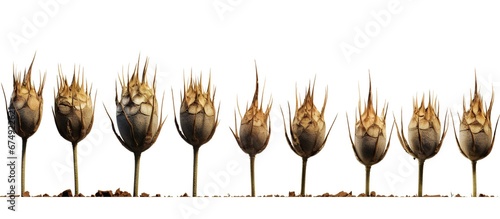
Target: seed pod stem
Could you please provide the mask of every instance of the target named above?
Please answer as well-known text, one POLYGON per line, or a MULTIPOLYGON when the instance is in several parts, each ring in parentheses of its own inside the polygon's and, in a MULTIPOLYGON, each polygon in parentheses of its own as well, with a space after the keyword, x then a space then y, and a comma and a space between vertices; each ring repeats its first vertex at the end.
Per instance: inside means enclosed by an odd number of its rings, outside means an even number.
POLYGON ((419 170, 418 175, 419 173, 418 178, 419 176, 418 181, 418 197, 422 197, 423 180, 423 174, 424 164, 425 160, 423 159, 419 159, 418 162, 418 172, 419 170))
POLYGON ((22 197, 25 191, 25 172, 26 160, 26 156, 27 142, 28 138, 22 138, 22 157, 21 174, 21 195, 22 197))
POLYGON ((72 142, 73 152, 73 156, 74 174, 74 188, 75 194, 74 192, 75 197, 78 196, 79 192, 79 186, 78 173, 77 150, 77 142, 73 143, 72 142))
POLYGON ((370 178, 371 166, 365 166, 365 193, 366 197, 369 197, 370 195, 370 178))
POLYGON ((307 162, 308 158, 306 157, 304 157, 302 162, 302 173, 301 188, 301 192, 300 196, 303 197, 305 197, 305 190, 306 178, 306 174, 307 162))
POLYGON ((255 176, 254 171, 255 173, 254 169, 255 163, 255 155, 250 155, 250 166, 251 182, 251 196, 254 197, 255 197, 255 176))
POLYGON ((193 147, 193 155, 194 153, 193 160, 193 184, 192 193, 192 197, 197 197, 197 182, 198 164, 198 157, 199 147, 193 147))
POLYGON ((473 186, 472 197, 477 197, 477 188, 476 171, 476 165, 477 161, 471 161, 472 163, 472 178, 473 186))
POLYGON ((139 179, 140 161, 141 153, 134 153, 135 164, 134 179, 134 188, 133 195, 134 197, 138 197, 138 191, 139 179))

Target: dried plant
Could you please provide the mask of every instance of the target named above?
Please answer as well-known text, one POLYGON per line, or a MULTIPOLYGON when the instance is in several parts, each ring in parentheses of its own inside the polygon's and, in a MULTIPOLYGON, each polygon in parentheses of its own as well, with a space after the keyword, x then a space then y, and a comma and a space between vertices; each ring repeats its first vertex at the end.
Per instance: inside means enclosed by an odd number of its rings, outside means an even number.
POLYGON ((482 159, 489 155, 493 147, 496 134, 496 130, 500 116, 497 119, 495 130, 492 135, 491 114, 494 98, 493 91, 489 107, 485 103, 483 106, 483 100, 478 90, 477 83, 477 75, 475 78, 475 84, 474 95, 470 97, 470 108, 466 110, 465 96, 463 102, 463 113, 461 121, 460 116, 457 112, 457 116, 460 121, 459 133, 459 137, 457 137, 454 120, 452 118, 452 122, 454 129, 455 138, 461 153, 472 162, 472 171, 473 189, 472 196, 476 198, 477 194, 476 167, 476 162, 482 159))
MULTIPOLYGON (((369 79, 369 86, 368 101, 362 114, 361 111, 361 97, 359 97, 358 108, 359 118, 356 116, 355 133, 354 142, 351 135, 350 125, 348 117, 346 114, 350 141, 352 145, 353 150, 357 160, 365 166, 366 175, 365 184, 365 192, 366 196, 370 196, 370 174, 371 166, 376 164, 384 158, 390 146, 390 139, 394 125, 392 127, 389 136, 386 135, 386 117, 388 104, 384 104, 380 118, 377 112, 379 109, 374 109, 372 100, 371 81, 371 76, 369 79)), ((378 99, 376 105, 378 105, 378 99)))
MULTIPOLYGON (((21 175, 21 195, 23 195, 25 191, 25 176, 26 156, 27 144, 28 138, 32 136, 37 130, 41 121, 43 113, 43 96, 42 96, 45 80, 46 72, 40 82, 38 90, 36 88, 34 84, 31 80, 32 67, 36 56, 35 54, 28 70, 25 70, 23 75, 21 78, 21 72, 16 73, 16 69, 13 69, 13 85, 14 89, 11 96, 8 110, 6 106, 7 118, 10 126, 12 127, 16 134, 22 138, 22 152, 21 175)), ((7 107, 7 99, 2 85, 5 103, 7 107)))
POLYGON ((439 107, 436 99, 432 100, 429 92, 429 97, 427 109, 424 104, 424 95, 422 99, 420 106, 418 106, 418 100, 415 98, 413 102, 413 114, 408 127, 408 142, 404 135, 402 113, 401 114, 401 131, 396 123, 398 138, 405 151, 413 157, 418 160, 419 166, 418 191, 418 197, 422 197, 423 169, 425 160, 432 158, 439 152, 448 128, 447 117, 447 112, 445 116, 443 132, 441 136, 441 124, 439 118, 439 107))
POLYGON ((282 108, 281 111, 285 129, 285 136, 290 147, 294 152, 302 158, 302 167, 301 196, 305 196, 305 188, 306 174, 307 160, 321 151, 324 146, 335 121, 337 117, 336 116, 327 133, 324 117, 328 94, 328 89, 325 90, 324 102, 321 111, 319 111, 314 104, 314 95, 315 79, 314 81, 312 91, 310 85, 306 91, 305 99, 303 103, 299 103, 299 98, 296 90, 296 108, 293 123, 291 120, 291 115, 290 104, 288 104, 289 116, 290 134, 291 138, 290 139, 287 133, 285 119, 282 108))
POLYGON ((158 102, 156 96, 156 69, 151 89, 148 84, 146 76, 149 59, 147 58, 143 69, 142 80, 139 79, 139 68, 140 58, 136 65, 131 78, 125 79, 123 73, 120 82, 122 88, 121 93, 121 100, 118 99, 118 91, 116 91, 115 101, 117 109, 116 110, 118 128, 121 136, 116 132, 115 127, 109 114, 106 108, 106 112, 111 122, 113 131, 120 142, 125 148, 134 153, 135 163, 134 186, 134 196, 138 197, 139 170, 141 153, 148 149, 154 144, 158 137, 162 128, 166 118, 163 119, 163 106, 160 112, 160 117, 158 117, 158 102))
POLYGON ((270 100, 264 112, 263 109, 263 94, 262 94, 260 106, 259 105, 258 95, 259 87, 257 67, 255 64, 256 72, 256 88, 250 108, 247 107, 246 111, 243 117, 240 115, 241 122, 240 126, 239 137, 238 134, 238 130, 236 122, 236 111, 235 114, 235 131, 231 130, 240 148, 249 155, 250 159, 251 185, 251 193, 252 197, 255 197, 255 177, 254 172, 255 156, 263 151, 268 144, 271 132, 271 122, 269 119, 269 115, 272 105, 272 101, 270 100))
POLYGON ((54 118, 59 134, 65 139, 72 143, 73 153, 74 177, 74 185, 75 196, 79 195, 78 173, 77 150, 78 143, 86 137, 90 132, 92 128, 94 117, 95 95, 93 104, 92 99, 92 87, 88 88, 88 85, 85 80, 83 70, 80 75, 80 68, 77 75, 76 70, 76 66, 74 70, 71 85, 69 85, 67 79, 62 73, 61 67, 59 65, 59 74, 57 91, 54 95, 54 103, 55 109, 52 110, 54 118))
MULTIPOLYGON (((219 109, 215 109, 214 105, 215 89, 212 95, 210 87, 211 85, 211 77, 209 76, 208 86, 206 91, 203 90, 202 85, 202 80, 201 75, 199 80, 193 80, 192 73, 188 86, 184 81, 184 91, 181 95, 182 102, 180 109, 180 129, 177 119, 175 105, 173 104, 176 129, 183 140, 193 146, 194 157, 193 162, 193 187, 192 196, 197 197, 197 178, 198 156, 199 148, 210 140, 213 136, 218 125, 218 115, 219 109)), ((173 103, 175 103, 172 91, 172 97, 173 103)))

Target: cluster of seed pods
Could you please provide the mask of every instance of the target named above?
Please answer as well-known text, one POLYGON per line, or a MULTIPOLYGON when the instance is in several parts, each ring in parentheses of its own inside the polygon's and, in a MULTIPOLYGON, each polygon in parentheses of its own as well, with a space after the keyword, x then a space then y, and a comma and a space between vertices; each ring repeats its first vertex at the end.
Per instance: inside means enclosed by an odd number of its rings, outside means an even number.
MULTIPOLYGON (((414 98, 413 113, 408 128, 408 136, 405 136, 402 114, 399 126, 395 117, 388 136, 386 122, 388 104, 385 103, 380 114, 374 105, 370 79, 367 103, 362 109, 360 96, 353 135, 348 115, 346 113, 349 137, 355 157, 366 169, 365 194, 369 194, 370 174, 371 167, 381 161, 388 151, 394 126, 396 126, 398 139, 406 152, 419 161, 418 196, 422 196, 423 163, 438 153, 448 130, 448 112, 445 113, 443 125, 440 120, 438 101, 429 94, 427 107, 423 96, 420 105, 418 99, 414 98)), ((135 161, 134 182, 134 196, 138 195, 140 160, 141 154, 155 143, 166 120, 163 116, 163 102, 158 104, 156 88, 156 72, 151 86, 147 80, 148 58, 141 71, 139 59, 130 76, 125 77, 125 72, 118 78, 121 89, 120 96, 117 87, 115 96, 116 114, 116 127, 105 105, 106 113, 111 122, 113 132, 120 143, 128 150, 134 154, 135 161)), ((92 99, 92 89, 85 80, 83 70, 74 70, 71 85, 59 66, 58 86, 54 94, 53 116, 59 134, 72 144, 73 150, 75 194, 79 194, 78 177, 77 146, 91 131, 94 118, 96 93, 92 99)), ((181 138, 193 147, 193 184, 192 197, 197 196, 197 182, 198 152, 201 146, 211 140, 219 123, 219 106, 215 107, 215 87, 212 92, 210 76, 207 89, 203 89, 202 79, 193 79, 192 74, 190 80, 184 83, 184 89, 181 93, 181 104, 179 110, 179 121, 176 114, 177 108, 173 104, 176 129, 181 138)), ((281 109, 285 129, 284 136, 292 151, 302 158, 301 196, 305 196, 305 188, 307 160, 320 152, 325 144, 337 117, 328 126, 324 118, 328 92, 326 88, 322 109, 318 110, 314 102, 314 94, 315 88, 314 84, 306 89, 304 100, 300 101, 296 90, 295 111, 292 119, 290 103, 288 106, 288 120, 281 109)), ((473 191, 471 196, 476 196, 476 163, 491 152, 495 139, 499 116, 493 129, 491 114, 493 102, 493 94, 489 106, 485 104, 478 90, 476 79, 475 88, 468 107, 464 99, 462 116, 456 115, 460 122, 457 135, 454 118, 452 120, 455 137, 459 150, 472 164, 473 191)), ((13 91, 8 104, 2 84, 9 125, 22 140, 21 195, 25 192, 25 169, 27 141, 37 130, 41 122, 43 111, 43 99, 42 95, 46 73, 41 80, 37 90, 31 78, 34 57, 27 71, 22 75, 14 70, 13 91)), ((263 94, 259 103, 259 84, 256 63, 256 78, 254 95, 250 105, 242 115, 238 106, 240 121, 239 130, 235 111, 235 126, 231 130, 237 144, 250 158, 251 186, 251 195, 255 196, 254 164, 256 155, 265 150, 271 136, 271 123, 269 116, 272 105, 272 100, 263 108, 263 94)), ((172 91, 172 99, 175 104, 175 99, 172 91)))

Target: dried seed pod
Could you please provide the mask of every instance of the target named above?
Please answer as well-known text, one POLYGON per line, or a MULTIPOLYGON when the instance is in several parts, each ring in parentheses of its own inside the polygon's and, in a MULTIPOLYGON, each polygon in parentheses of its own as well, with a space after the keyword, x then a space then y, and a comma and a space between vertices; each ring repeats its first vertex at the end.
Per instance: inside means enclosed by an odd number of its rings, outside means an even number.
MULTIPOLYGON (((45 73, 41 81, 37 90, 34 84, 31 80, 32 69, 36 54, 35 54, 27 72, 25 69, 22 79, 21 76, 21 72, 16 73, 16 69, 13 70, 13 90, 8 108, 6 107, 7 117, 7 121, 16 134, 22 138, 22 152, 21 175, 21 194, 25 194, 25 177, 26 155, 27 144, 28 138, 32 136, 37 130, 41 121, 43 113, 43 96, 42 96, 46 75, 45 73)), ((7 99, 2 84, 2 88, 5 104, 7 106, 7 99)))
POLYGON ((14 69, 13 75, 14 81, 13 85, 14 89, 10 101, 8 109, 9 111, 14 112, 14 121, 11 125, 14 129, 17 135, 18 135, 22 138, 30 138, 37 130, 41 121, 43 113, 43 96, 42 96, 45 80, 45 74, 39 85, 38 91, 31 80, 32 67, 35 59, 34 57, 27 72, 25 71, 22 78, 20 72, 16 74, 14 69))
POLYGON ((118 91, 116 91, 115 103, 117 107, 116 111, 118 128, 121 136, 117 133, 111 118, 106 109, 106 112, 112 124, 112 128, 117 138, 125 148, 134 153, 135 161, 134 196, 138 196, 138 185, 140 157, 141 153, 148 149, 154 144, 158 137, 166 119, 163 119, 163 108, 158 112, 158 102, 156 98, 156 69, 152 86, 149 86, 146 78, 149 59, 146 58, 141 81, 139 78, 139 68, 140 58, 136 65, 131 78, 126 80, 122 75, 120 82, 122 88, 120 101, 118 98, 118 91), (158 117, 158 113, 161 115, 158 117))
POLYGON ((375 109, 374 110, 371 89, 371 76, 369 79, 369 86, 368 101, 362 114, 361 109, 361 98, 358 102, 358 106, 359 120, 356 116, 355 134, 355 138, 353 142, 350 129, 349 121, 347 117, 349 136, 353 150, 358 161, 366 166, 366 183, 365 194, 369 196, 369 178, 371 166, 376 164, 384 158, 390 146, 390 138, 392 134, 392 128, 389 136, 386 135, 386 122, 385 124, 388 104, 384 104, 380 118, 375 109))
MULTIPOLYGON (((241 149, 251 157, 252 157, 261 152, 265 149, 268 143, 270 136, 271 130, 271 126, 269 118, 269 114, 272 106, 272 101, 270 100, 267 106, 265 111, 263 111, 263 105, 262 100, 259 108, 259 104, 258 95, 259 88, 258 75, 256 69, 256 87, 251 106, 247 108, 245 113, 243 117, 240 116, 241 122, 239 136, 238 135, 238 130, 236 122, 236 112, 235 115, 235 131, 231 130, 237 142, 241 149)), ((238 109, 239 112, 239 106, 238 109)))
MULTIPOLYGON (((459 138, 457 135, 455 128, 454 120, 452 120, 454 128, 455 139, 456 139, 460 152, 472 162, 473 176, 473 195, 475 198, 477 189, 476 182, 476 162, 484 158, 489 155, 493 147, 496 134, 496 130, 500 116, 497 119, 494 132, 492 131, 491 120, 491 112, 494 99, 493 91, 489 107, 484 104, 483 106, 483 100, 478 90, 477 83, 477 75, 475 78, 475 83, 474 96, 471 95, 470 104, 470 108, 466 110, 465 97, 463 103, 463 113, 459 130, 459 138)), ((460 117, 457 112, 458 117, 460 121, 460 117)))
POLYGON ((290 106, 288 103, 289 112, 290 134, 291 138, 288 137, 283 111, 281 111, 284 122, 285 132, 285 136, 290 147, 293 151, 303 159, 301 196, 305 196, 305 176, 307 161, 308 158, 313 156, 320 152, 324 146, 335 121, 336 116, 327 133, 324 118, 325 109, 328 95, 328 91, 326 88, 323 106, 320 112, 314 104, 314 92, 315 80, 311 91, 310 85, 308 88, 303 103, 299 103, 298 97, 296 93, 296 109, 293 122, 291 120, 291 113, 290 106))
MULTIPOLYGON (((212 95, 211 90, 211 79, 210 75, 207 90, 203 92, 201 75, 199 80, 193 80, 192 74, 188 85, 184 84, 184 91, 181 95, 182 102, 180 109, 180 116, 181 130, 175 113, 176 110, 174 105, 174 121, 178 132, 182 139, 193 146, 194 157, 193 162, 193 197, 197 196, 197 169, 198 151, 201 146, 209 141, 213 136, 218 125, 218 117, 219 109, 215 109, 214 105, 215 89, 212 95)), ((172 97, 173 103, 175 103, 172 90, 172 97)))
MULTIPOLYGON (((238 135, 238 130, 236 122, 236 111, 235 114, 235 131, 231 130, 240 148, 250 156, 251 176, 251 190, 252 196, 255 196, 254 167, 255 156, 263 151, 267 146, 271 132, 271 123, 269 119, 269 115, 272 105, 272 101, 270 100, 264 113, 263 108, 263 94, 261 99, 260 108, 259 105, 258 95, 259 87, 257 67, 255 64, 256 70, 256 88, 250 108, 247 107, 246 111, 243 117, 240 116, 241 123, 240 127, 239 136, 238 135)), ((239 112, 239 105, 238 110, 239 112)))
POLYGON ((437 107, 437 100, 432 101, 430 93, 429 96, 429 101, 426 109, 423 96, 420 106, 418 106, 417 98, 413 100, 413 114, 410 122, 408 126, 408 135, 409 143, 404 135, 403 126, 403 120, 401 117, 401 131, 396 123, 398 138, 405 151, 416 159, 418 159, 419 165, 419 172, 418 195, 420 198, 422 195, 423 169, 425 160, 434 157, 439 152, 448 128, 447 118, 447 114, 446 112, 444 123, 445 125, 441 136, 441 124, 439 118, 439 107, 437 107), (435 110, 435 109, 437 109, 437 114, 435 110))
POLYGON ((202 84, 202 80, 200 75, 200 80, 193 80, 192 75, 186 90, 186 83, 184 86, 184 94, 181 96, 182 102, 180 109, 180 120, 182 132, 178 127, 177 119, 175 117, 175 122, 180 135, 188 144, 198 148, 209 141, 214 134, 218 123, 218 110, 215 110, 214 103, 215 91, 211 95, 211 78, 209 77, 208 87, 206 91, 203 91, 202 84))
POLYGON ((83 70, 80 76, 80 68, 77 75, 75 68, 71 85, 69 85, 67 79, 62 73, 60 66, 59 67, 59 74, 57 92, 54 97, 54 103, 55 109, 53 109, 53 114, 59 134, 65 139, 75 144, 79 142, 85 138, 91 130, 93 123, 95 110, 94 109, 95 103, 92 102, 91 92, 92 88, 89 89, 87 84, 84 79, 83 70))
POLYGON ((54 103, 55 109, 52 110, 57 129, 61 136, 72 143, 73 149, 73 156, 75 192, 75 196, 79 194, 78 175, 77 150, 77 144, 86 137, 92 128, 94 117, 94 111, 95 102, 92 103, 91 93, 92 87, 89 90, 84 78, 83 71, 80 77, 80 68, 77 76, 75 68, 71 85, 69 85, 66 78, 62 73, 60 65, 59 68, 59 73, 57 93, 54 97, 54 103))

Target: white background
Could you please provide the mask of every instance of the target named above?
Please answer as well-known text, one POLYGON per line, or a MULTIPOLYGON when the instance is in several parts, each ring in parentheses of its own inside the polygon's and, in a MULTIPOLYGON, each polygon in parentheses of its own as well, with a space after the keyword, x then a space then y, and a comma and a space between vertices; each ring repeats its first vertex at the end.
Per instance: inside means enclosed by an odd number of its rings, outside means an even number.
MULTIPOLYGON (((399 120, 402 108, 405 132, 411 115, 412 98, 431 91, 436 94, 440 104, 442 121, 446 110, 451 110, 457 123, 457 112, 462 113, 462 97, 468 98, 474 84, 474 72, 476 68, 480 90, 488 105, 494 89, 500 89, 499 61, 500 39, 498 5, 468 1, 305 1, 227 1, 223 0, 195 1, 106 1, 60 1, 39 0, 34 2, 3 1, 0 6, 0 77, 8 98, 12 91, 12 65, 20 70, 28 67, 35 51, 37 55, 34 65, 33 81, 39 83, 39 72, 48 72, 43 94, 45 102, 43 118, 38 132, 29 139, 27 152, 26 187, 31 194, 58 194, 66 189, 73 189, 73 181, 71 145, 58 134, 51 112, 58 64, 62 65, 64 74, 70 76, 75 65, 84 67, 87 79, 97 91, 95 119, 93 130, 79 146, 80 192, 88 196, 99 190, 133 190, 133 155, 120 144, 112 133, 103 104, 114 114, 114 85, 123 67, 134 66, 140 53, 142 66, 146 57, 150 57, 150 82, 157 66, 158 94, 165 92, 164 112, 168 117, 157 143, 142 154, 139 192, 175 196, 191 194, 192 172, 192 147, 181 139, 175 129, 170 89, 174 90, 176 107, 180 106, 179 94, 183 85, 183 72, 203 75, 205 88, 210 70, 213 84, 217 88, 216 103, 221 103, 220 124, 212 140, 201 148, 199 156, 198 194, 203 196, 215 194, 209 187, 218 189, 216 195, 246 195, 250 193, 249 158, 238 147, 229 129, 234 126, 233 113, 237 106, 236 96, 242 109, 253 95, 255 79, 254 58, 257 62, 260 80, 266 82, 264 103, 272 96, 274 102, 271 114, 272 132, 268 148, 256 157, 256 187, 258 196, 270 194, 288 195, 289 191, 300 192, 301 159, 286 144, 280 108, 290 102, 294 111, 295 84, 302 97, 307 84, 317 76, 315 102, 318 108, 322 106, 325 88, 329 87, 325 119, 328 124, 339 114, 323 150, 308 161, 306 193, 316 195, 346 191, 357 195, 364 192, 364 167, 355 158, 349 141, 345 114, 349 114, 352 129, 360 89, 362 101, 366 100, 368 89, 368 69, 371 73, 373 90, 378 92, 380 110, 384 101, 390 103, 387 124, 393 124, 393 112, 399 120), (236 165, 238 171, 222 184, 210 176, 224 173, 228 164, 236 165), (355 53, 344 54, 341 44, 355 47, 355 53), (47 10, 43 4, 54 3, 47 10)), ((472 187, 470 161, 461 155, 453 135, 452 123, 439 153, 425 163, 423 194, 457 195, 470 196, 472 187)), ((391 146, 384 160, 372 167, 371 190, 384 195, 415 195, 417 191, 417 162, 404 152, 394 131, 391 146)), ((478 193, 500 196, 498 168, 500 164, 500 152, 494 147, 492 153, 477 165, 478 193)), ((1 125, 0 133, 4 142, 8 126, 1 125)), ((494 104, 492 116, 496 119, 499 107, 494 104)), ((6 180, 0 180, 0 187, 7 189, 6 180)), ((5 156, 0 156, 0 162, 5 163, 5 156)), ((5 115, 0 117, 5 125, 5 115)))

